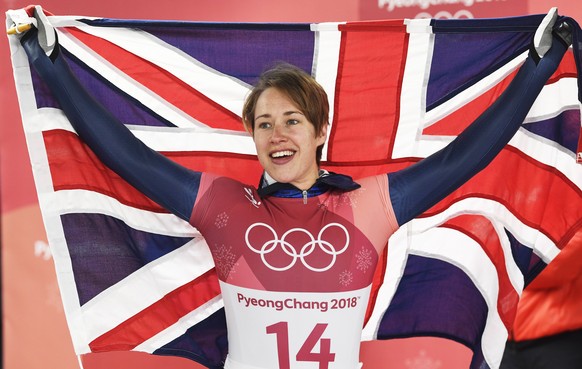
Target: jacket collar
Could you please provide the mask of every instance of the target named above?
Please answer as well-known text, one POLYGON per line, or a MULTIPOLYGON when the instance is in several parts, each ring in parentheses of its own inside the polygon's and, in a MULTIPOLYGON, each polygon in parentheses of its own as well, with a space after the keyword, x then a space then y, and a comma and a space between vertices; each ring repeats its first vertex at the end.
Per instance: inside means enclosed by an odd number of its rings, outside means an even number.
MULTIPOLYGON (((318 196, 332 188, 347 192, 357 189, 361 187, 358 183, 354 182, 350 176, 329 172, 325 170, 320 170, 319 177, 311 188, 307 189, 307 197, 318 196)), ((303 191, 291 184, 287 183, 278 183, 265 172, 264 173, 259 184, 258 194, 262 197, 271 196, 287 198, 299 198, 304 197, 303 191)))

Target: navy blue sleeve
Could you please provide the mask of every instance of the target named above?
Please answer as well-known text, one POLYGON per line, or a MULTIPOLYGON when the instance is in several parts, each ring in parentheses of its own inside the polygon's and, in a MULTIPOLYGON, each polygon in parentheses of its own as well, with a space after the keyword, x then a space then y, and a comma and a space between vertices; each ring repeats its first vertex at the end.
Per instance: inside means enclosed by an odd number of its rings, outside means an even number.
POLYGON ((531 52, 514 79, 499 98, 452 142, 443 149, 405 169, 388 174, 390 196, 399 226, 402 225, 427 210, 452 192, 488 165, 517 132, 538 95, 546 82, 556 70, 567 48, 561 40, 554 36, 553 44, 549 52, 540 60, 531 52))
POLYGON ((140 191, 164 208, 185 220, 189 220, 199 187, 201 173, 192 171, 173 162, 162 155, 149 148, 138 139, 120 122, 90 96, 73 75, 57 46, 49 59, 39 45, 36 29, 31 29, 22 37, 21 42, 28 56, 31 65, 49 87, 69 120, 80 137, 100 159, 107 166, 140 191))

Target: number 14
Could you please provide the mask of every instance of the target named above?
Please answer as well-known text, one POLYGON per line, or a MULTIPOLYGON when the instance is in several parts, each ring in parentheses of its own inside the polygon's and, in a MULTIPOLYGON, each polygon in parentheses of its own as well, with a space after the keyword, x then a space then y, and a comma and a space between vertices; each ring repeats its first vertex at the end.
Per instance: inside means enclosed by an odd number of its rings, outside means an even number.
MULTIPOLYGON (((319 362, 319 369, 329 369, 329 363, 334 361, 335 357, 335 353, 331 353, 331 340, 328 338, 321 338, 328 324, 319 323, 313 329, 301 347, 296 355, 296 360, 306 362, 319 362), (320 342, 320 352, 312 352, 318 341, 320 342)), ((266 327, 266 334, 276 334, 279 369, 291 369, 290 364, 288 322, 280 322, 266 327)))

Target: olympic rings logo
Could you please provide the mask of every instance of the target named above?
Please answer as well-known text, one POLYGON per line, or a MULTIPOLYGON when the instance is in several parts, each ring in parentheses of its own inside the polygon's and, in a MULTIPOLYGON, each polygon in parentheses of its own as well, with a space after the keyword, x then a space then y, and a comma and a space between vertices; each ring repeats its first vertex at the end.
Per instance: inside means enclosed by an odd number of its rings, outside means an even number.
POLYGON ((294 266, 298 259, 308 269, 315 272, 324 272, 332 268, 335 263, 338 256, 346 251, 350 242, 348 230, 343 225, 336 223, 331 223, 322 228, 316 238, 307 230, 300 228, 294 228, 287 231, 279 239, 276 231, 270 226, 264 223, 255 223, 248 228, 245 234, 245 241, 248 248, 252 251, 260 255, 265 266, 274 271, 284 271, 288 270, 294 266), (333 244, 323 239, 324 232, 332 227, 340 229, 345 234, 345 243, 340 250, 336 250, 333 244), (272 233, 272 239, 267 241, 259 248, 255 248, 249 238, 251 231, 257 227, 265 228, 272 233), (309 264, 306 258, 316 250, 316 247, 331 257, 329 262, 326 266, 318 268, 309 264), (291 258, 288 264, 281 267, 277 267, 268 262, 266 256, 276 250, 279 247, 287 255, 291 258), (292 233, 301 233, 307 235, 309 241, 304 244, 299 252, 286 240, 292 233))
POLYGON ((468 10, 466 9, 462 9, 453 14, 447 11, 441 11, 437 12, 434 16, 427 12, 422 12, 416 15, 415 19, 432 19, 430 18, 439 19, 458 19, 465 18, 470 19, 474 18, 473 14, 468 10))

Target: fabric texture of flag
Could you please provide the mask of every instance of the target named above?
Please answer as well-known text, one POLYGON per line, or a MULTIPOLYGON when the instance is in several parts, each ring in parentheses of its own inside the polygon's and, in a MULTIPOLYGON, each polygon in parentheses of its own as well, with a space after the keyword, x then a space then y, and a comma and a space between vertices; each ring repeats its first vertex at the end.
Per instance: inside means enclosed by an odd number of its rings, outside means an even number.
MULTIPOLYGON (((501 94, 525 58, 541 16, 478 20, 394 20, 371 22, 304 24, 210 23, 122 20, 81 17, 50 16, 67 59, 78 79, 94 97, 146 144, 186 167, 229 176, 251 185, 258 182, 261 172, 251 137, 244 131, 240 116, 244 99, 260 72, 277 61, 286 61, 311 73, 327 91, 332 108, 329 135, 323 151, 322 168, 358 177, 400 170, 445 146, 501 94)), ((487 168, 416 220, 411 221, 394 234, 377 270, 362 340, 420 336, 437 336, 456 340, 474 351, 471 368, 498 368, 522 289, 567 243, 582 226, 582 168, 576 161, 580 128, 579 48, 572 48, 542 92, 514 139, 487 168)), ((47 88, 28 66, 28 61, 16 37, 11 37, 14 72, 39 200, 57 271, 68 323, 77 354, 125 349, 187 357, 211 368, 220 368, 228 349, 223 308, 213 261, 203 238, 192 226, 160 208, 104 166, 77 136, 47 88)), ((574 28, 575 47, 580 32, 576 22, 569 20, 574 28)), ((8 11, 8 21, 18 17, 19 11, 8 11)))

